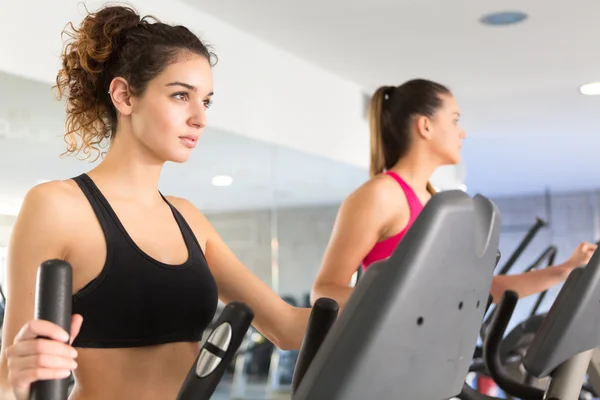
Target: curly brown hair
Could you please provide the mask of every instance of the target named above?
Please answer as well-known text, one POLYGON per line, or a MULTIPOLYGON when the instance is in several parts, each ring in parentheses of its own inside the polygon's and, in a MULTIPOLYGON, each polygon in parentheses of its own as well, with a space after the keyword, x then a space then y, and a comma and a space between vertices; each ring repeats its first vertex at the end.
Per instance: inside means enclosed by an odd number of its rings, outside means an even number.
POLYGON ((105 146, 115 137, 118 119, 116 110, 108 93, 111 82, 115 77, 121 77, 127 80, 131 93, 137 96, 143 95, 149 81, 154 78, 183 51, 204 56, 213 66, 216 62, 216 57, 202 41, 186 27, 165 24, 150 16, 141 17, 133 8, 126 6, 107 6, 94 13, 88 13, 77 30, 70 22, 63 33, 69 36, 62 55, 62 67, 58 73, 54 89, 57 89, 59 99, 67 98, 65 133, 64 138, 68 148, 65 154, 78 154, 83 151, 87 159, 94 152, 101 156, 100 148, 105 146))

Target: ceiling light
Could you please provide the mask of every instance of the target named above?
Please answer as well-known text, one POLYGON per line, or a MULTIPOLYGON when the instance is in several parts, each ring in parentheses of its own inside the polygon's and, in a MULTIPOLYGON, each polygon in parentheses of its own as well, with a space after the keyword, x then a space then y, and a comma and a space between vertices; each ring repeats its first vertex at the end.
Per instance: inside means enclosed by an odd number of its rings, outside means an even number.
POLYGON ((222 186, 227 186, 231 185, 233 180, 230 176, 224 175, 219 175, 212 178, 212 184, 215 186, 224 187, 222 186))
POLYGON ((460 184, 458 187, 458 189, 463 191, 466 192, 467 190, 467 186, 464 184, 460 184))
POLYGON ((595 82, 591 83, 585 84, 580 87, 580 92, 585 95, 600 95, 600 82, 595 82))
POLYGON ((528 15, 522 12, 516 11, 507 11, 503 12, 498 12, 485 15, 480 18, 480 22, 485 25, 494 26, 503 26, 516 24, 521 22, 528 18, 528 15))

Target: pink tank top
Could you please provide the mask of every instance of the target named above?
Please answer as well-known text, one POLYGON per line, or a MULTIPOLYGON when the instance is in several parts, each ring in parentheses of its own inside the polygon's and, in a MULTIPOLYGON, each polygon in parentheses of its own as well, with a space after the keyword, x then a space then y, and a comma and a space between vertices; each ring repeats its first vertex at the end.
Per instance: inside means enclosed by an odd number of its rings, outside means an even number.
POLYGON ((373 263, 388 258, 393 253, 395 249, 419 215, 423 208, 423 205, 411 187, 397 174, 391 171, 384 172, 396 180, 404 191, 409 206, 410 218, 408 224, 401 232, 394 236, 378 242, 375 245, 363 260, 362 264, 364 271, 373 263))

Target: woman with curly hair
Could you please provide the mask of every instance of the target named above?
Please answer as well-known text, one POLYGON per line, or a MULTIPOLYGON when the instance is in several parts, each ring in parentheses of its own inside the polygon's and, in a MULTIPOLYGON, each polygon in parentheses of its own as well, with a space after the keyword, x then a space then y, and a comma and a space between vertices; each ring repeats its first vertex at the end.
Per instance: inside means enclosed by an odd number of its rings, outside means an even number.
POLYGON ((168 25, 139 15, 130 8, 111 5, 87 16, 78 29, 73 29, 57 79, 58 92, 67 98, 66 140, 68 153, 100 154, 101 143, 111 143, 103 160, 89 172, 65 181, 53 181, 36 186, 28 192, 13 231, 8 254, 8 297, 0 361, 0 398, 28 399, 30 384, 35 381, 67 378, 73 370, 75 381, 71 400, 174 399, 197 355, 202 334, 214 317, 219 297, 223 302, 242 301, 255 311, 254 326, 279 348, 299 349, 311 309, 291 307, 239 262, 202 213, 186 199, 162 195, 157 188, 162 168, 167 161, 182 163, 188 160, 207 122, 206 115, 213 93, 212 62, 214 57, 205 44, 185 27, 168 25), (73 266, 73 286, 71 335, 52 323, 33 319, 37 265, 48 259, 64 259, 73 266))

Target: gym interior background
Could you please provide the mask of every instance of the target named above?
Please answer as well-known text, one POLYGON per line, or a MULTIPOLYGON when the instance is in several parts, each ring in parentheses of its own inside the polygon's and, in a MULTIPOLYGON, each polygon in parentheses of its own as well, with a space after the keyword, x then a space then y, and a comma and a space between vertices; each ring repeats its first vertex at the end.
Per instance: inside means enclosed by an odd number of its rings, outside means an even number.
MULTIPOLYGON (((577 5, 536 1, 525 4, 512 1, 488 3, 466 0, 459 5, 438 0, 420 1, 304 1, 301 6, 267 1, 244 1, 160 0, 130 1, 140 12, 153 14, 166 21, 185 24, 213 44, 220 60, 215 69, 215 106, 210 113, 210 124, 187 165, 167 165, 161 184, 162 192, 188 198, 204 211, 238 257, 264 281, 290 302, 305 304, 342 199, 368 178, 368 130, 365 112, 368 95, 380 84, 396 84, 420 76, 450 85, 462 107, 462 124, 468 133, 461 165, 437 170, 434 183, 440 190, 459 189, 490 196, 501 210, 504 227, 500 247, 504 262, 538 217, 547 221, 510 272, 524 271, 550 244, 558 247, 557 262, 566 259, 581 240, 600 240, 600 157, 600 99, 589 84, 600 80, 600 53, 595 42, 600 4, 591 0, 578 0, 577 5), (512 13, 488 17, 491 13, 508 10, 512 13)), ((84 11, 80 1, 60 0, 60 7, 54 2, 5 0, 0 3, 0 102, 0 285, 4 286, 4 253, 20 204, 27 190, 41 181, 69 178, 90 169, 89 162, 59 157, 63 149, 64 105, 54 100, 51 89, 59 63, 60 33, 67 20, 80 21, 84 11)), ((252 337, 254 348, 225 378, 219 395, 225 398, 285 398, 293 355, 273 349, 258 335, 252 337)), ((528 316, 535 297, 521 301, 512 326, 528 316)), ((559 287, 547 295, 539 311, 549 309, 559 287)), ((84 1, 91 11, 102 1, 84 1)))

